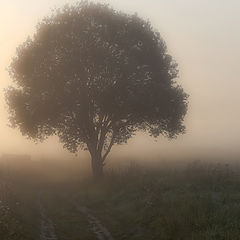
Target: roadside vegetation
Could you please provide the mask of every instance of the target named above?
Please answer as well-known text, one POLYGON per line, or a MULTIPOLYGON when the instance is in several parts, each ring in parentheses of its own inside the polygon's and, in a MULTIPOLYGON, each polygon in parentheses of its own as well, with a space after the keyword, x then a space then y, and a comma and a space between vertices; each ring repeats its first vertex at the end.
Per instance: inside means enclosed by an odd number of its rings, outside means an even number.
POLYGON ((207 166, 200 162, 195 162, 192 164, 184 167, 174 168, 170 167, 165 169, 153 168, 146 169, 133 165, 124 171, 114 172, 108 174, 102 186, 96 186, 88 187, 83 191, 79 191, 78 199, 99 215, 112 232, 116 239, 147 239, 176 240, 199 239, 214 240, 239 239, 240 229, 240 186, 239 169, 233 168, 226 164, 214 164, 207 166))
POLYGON ((26 191, 24 184, 20 184, 16 182, 9 179, 2 179, 1 177, 0 182, 0 240, 35 240, 38 235, 38 213, 35 208, 33 200, 31 196, 33 191, 29 189, 26 191))

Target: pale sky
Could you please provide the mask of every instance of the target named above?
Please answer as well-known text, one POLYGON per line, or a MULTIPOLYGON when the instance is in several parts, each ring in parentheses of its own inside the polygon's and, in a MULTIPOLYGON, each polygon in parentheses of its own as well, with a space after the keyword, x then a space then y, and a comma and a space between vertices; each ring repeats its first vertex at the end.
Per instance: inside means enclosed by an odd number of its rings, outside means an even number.
MULTIPOLYGON (((111 6, 129 13, 137 12, 142 17, 151 21, 154 28, 160 32, 167 44, 169 51, 179 64, 180 76, 178 81, 189 95, 189 110, 186 117, 186 125, 187 133, 172 141, 161 138, 157 141, 141 134, 132 139, 127 146, 114 147, 113 154, 118 152, 123 156, 151 153, 155 156, 179 155, 183 153, 193 153, 197 151, 203 152, 212 149, 217 153, 223 153, 227 155, 231 153, 240 153, 239 147, 240 139, 240 81, 240 4, 240 0, 151 0, 111 0, 98 2, 108 2, 111 6)), ((3 93, 3 89, 12 83, 6 69, 15 53, 16 47, 27 38, 27 36, 32 34, 38 21, 43 17, 51 12, 51 8, 62 6, 65 2, 72 3, 76 1, 52 0, 43 0, 39 1, 29 0, 0 0, 0 126, 0 154, 14 152, 19 153, 40 154, 44 157, 56 154, 68 156, 67 152, 63 150, 57 139, 53 138, 46 142, 36 145, 22 136, 17 130, 7 127, 7 115, 3 93)))

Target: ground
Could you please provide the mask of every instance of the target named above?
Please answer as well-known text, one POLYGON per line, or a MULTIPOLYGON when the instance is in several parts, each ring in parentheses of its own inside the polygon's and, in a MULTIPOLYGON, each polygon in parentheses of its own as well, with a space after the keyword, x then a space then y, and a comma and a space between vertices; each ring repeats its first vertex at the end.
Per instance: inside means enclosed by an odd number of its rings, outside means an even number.
POLYGON ((10 176, 2 175, 1 179, 0 232, 1 239, 6 240, 56 239, 61 240, 92 240, 96 239, 135 240, 151 239, 162 240, 235 240, 240 239, 240 169, 237 163, 207 163, 203 161, 192 161, 191 163, 175 164, 157 164, 149 166, 141 166, 132 163, 128 167, 114 170, 108 170, 104 179, 96 184, 89 176, 73 177, 51 177, 39 174, 20 174, 16 172, 10 176))

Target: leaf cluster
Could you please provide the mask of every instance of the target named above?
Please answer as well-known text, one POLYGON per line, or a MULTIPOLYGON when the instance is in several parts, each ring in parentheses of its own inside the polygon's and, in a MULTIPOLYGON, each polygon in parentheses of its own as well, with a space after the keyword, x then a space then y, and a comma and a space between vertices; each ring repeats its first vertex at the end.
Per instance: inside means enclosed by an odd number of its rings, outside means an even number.
POLYGON ((17 86, 7 89, 6 96, 12 125, 18 127, 24 135, 34 139, 42 140, 51 135, 56 134, 68 149, 73 152, 77 152, 78 147, 109 150, 113 144, 125 142, 138 130, 146 131, 155 138, 161 134, 171 138, 184 132, 183 120, 187 110, 187 95, 175 80, 178 75, 177 64, 168 53, 166 45, 158 32, 154 30, 149 21, 143 20, 136 15, 129 15, 115 10, 107 5, 91 3, 84 1, 72 6, 67 5, 63 8, 55 10, 52 15, 45 18, 38 24, 35 35, 18 47, 16 55, 9 68, 10 75, 17 86))

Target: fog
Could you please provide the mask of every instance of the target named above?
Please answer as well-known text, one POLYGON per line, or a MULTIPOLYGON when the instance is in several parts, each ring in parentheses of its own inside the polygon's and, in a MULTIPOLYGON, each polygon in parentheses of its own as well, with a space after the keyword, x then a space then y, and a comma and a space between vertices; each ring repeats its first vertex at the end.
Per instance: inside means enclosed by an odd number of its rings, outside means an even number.
MULTIPOLYGON (((240 2, 236 0, 223 1, 191 0, 166 0, 162 1, 154 0, 145 1, 141 0, 122 1, 112 0, 107 2, 115 8, 131 13, 136 12, 145 19, 149 19, 155 29, 159 31, 166 42, 170 53, 179 64, 180 76, 178 81, 189 95, 189 108, 185 120, 186 134, 180 136, 175 140, 169 140, 162 138, 155 140, 142 133, 138 134, 125 145, 119 146, 114 146, 109 158, 128 158, 145 160, 163 158, 221 157, 226 158, 230 156, 237 157, 240 153, 239 147, 240 137, 240 110, 239 106, 240 100, 240 83, 239 79, 240 73, 240 29, 238 25, 240 18, 239 12, 240 2)), ((39 159, 49 158, 74 158, 75 156, 64 150, 56 137, 52 137, 44 143, 35 144, 22 136, 18 130, 8 127, 8 115, 5 102, 3 89, 12 84, 11 80, 6 70, 15 54, 16 47, 26 39, 28 35, 33 34, 37 22, 44 16, 49 14, 54 6, 62 6, 65 1, 57 0, 49 1, 45 0, 39 1, 24 0, 20 1, 14 0, 2 0, 0 11, 0 130, 0 154, 29 154, 39 159)), ((87 158, 89 153, 79 152, 77 158, 87 158)), ((70 3, 75 1, 68 1, 70 3)))

